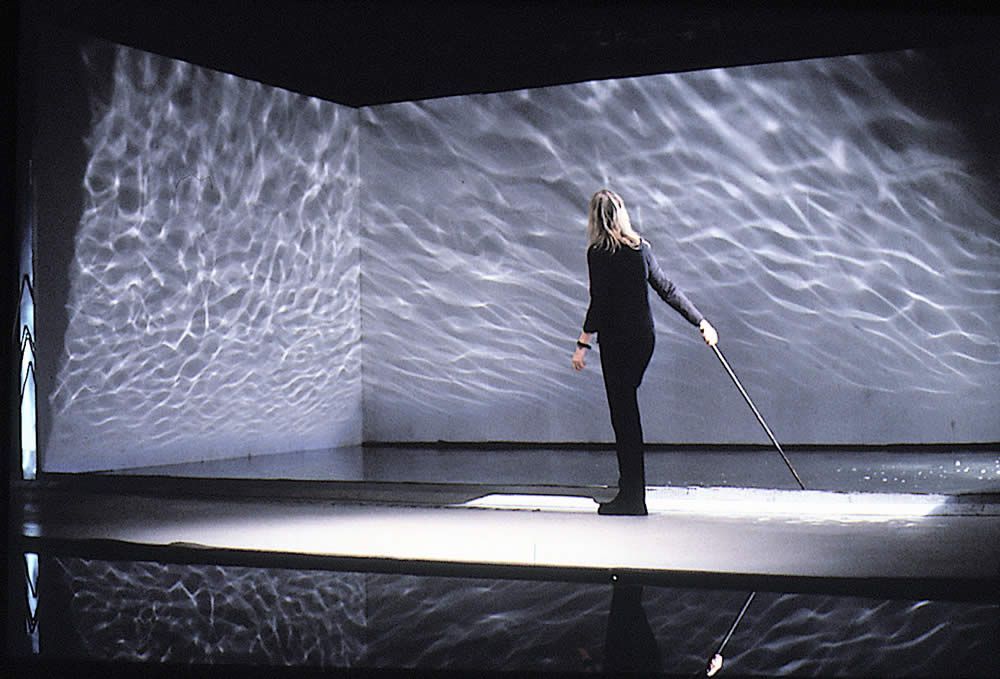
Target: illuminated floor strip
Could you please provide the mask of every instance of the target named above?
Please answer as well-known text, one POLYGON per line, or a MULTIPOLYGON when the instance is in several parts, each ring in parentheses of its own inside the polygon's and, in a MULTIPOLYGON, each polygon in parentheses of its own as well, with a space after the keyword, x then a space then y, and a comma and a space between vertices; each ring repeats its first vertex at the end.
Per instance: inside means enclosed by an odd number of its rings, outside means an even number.
MULTIPOLYGON (((737 517, 798 517, 806 519, 863 520, 884 520, 918 518, 928 516, 1000 516, 1000 505, 969 501, 957 502, 945 495, 930 494, 846 493, 818 491, 788 491, 765 489, 723 488, 680 488, 658 487, 647 489, 647 508, 651 514, 681 513, 698 516, 737 517)), ((491 494, 459 505, 471 508, 580 513, 593 513, 598 508, 592 498, 579 496, 564 496, 491 494)))
POLYGON ((159 546, 194 545, 217 549, 429 563, 632 570, 846 578, 994 578, 1000 566, 1000 513, 994 505, 945 496, 897 496, 711 488, 656 488, 648 490, 649 517, 599 517, 595 501, 587 496, 489 495, 469 503, 416 506, 322 500, 121 495, 102 493, 56 493, 26 505, 20 534, 33 538, 159 546))

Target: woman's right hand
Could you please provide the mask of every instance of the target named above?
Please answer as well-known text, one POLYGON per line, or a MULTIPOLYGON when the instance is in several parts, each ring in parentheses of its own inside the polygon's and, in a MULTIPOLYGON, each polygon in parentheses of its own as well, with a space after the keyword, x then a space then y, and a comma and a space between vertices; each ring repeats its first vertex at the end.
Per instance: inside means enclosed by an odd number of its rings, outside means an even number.
POLYGON ((573 368, 577 371, 583 370, 586 365, 585 356, 588 350, 583 347, 578 347, 573 354, 572 361, 573 368))
POLYGON ((718 335, 716 330, 707 319, 703 319, 699 325, 699 329, 706 344, 710 347, 714 347, 718 341, 718 335))

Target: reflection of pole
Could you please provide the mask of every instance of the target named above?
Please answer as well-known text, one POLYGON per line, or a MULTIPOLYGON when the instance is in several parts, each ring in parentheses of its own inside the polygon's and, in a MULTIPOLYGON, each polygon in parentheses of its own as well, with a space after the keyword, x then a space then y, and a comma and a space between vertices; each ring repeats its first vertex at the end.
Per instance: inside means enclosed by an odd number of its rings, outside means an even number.
POLYGON ((712 348, 716 355, 746 401, 752 410, 754 414, 773 444, 776 448, 801 489, 805 490, 804 484, 786 456, 781 447, 768 426, 724 357, 717 345, 713 345, 712 348))
POLYGON ((741 621, 755 596, 756 592, 755 591, 750 593, 744 604, 742 609, 736 618, 719 648, 717 654, 721 655, 726 645, 734 633, 737 627, 741 621))
POLYGON ((755 591, 750 593, 743 606, 720 645, 715 655, 710 660, 706 670, 706 675, 710 677, 716 674, 722 667, 723 658, 722 654, 726 646, 748 609, 756 593, 755 591))

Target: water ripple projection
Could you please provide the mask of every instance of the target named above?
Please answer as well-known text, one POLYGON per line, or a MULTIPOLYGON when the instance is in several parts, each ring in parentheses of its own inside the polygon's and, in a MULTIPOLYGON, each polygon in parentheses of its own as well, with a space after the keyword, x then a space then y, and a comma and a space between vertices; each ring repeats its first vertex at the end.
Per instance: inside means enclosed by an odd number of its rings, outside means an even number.
MULTIPOLYGON (((994 196, 996 177, 983 174, 977 148, 948 92, 956 87, 926 53, 900 52, 645 77, 378 106, 361 111, 363 200, 362 311, 365 334, 365 438, 377 440, 610 440, 611 434, 599 369, 573 374, 568 360, 586 308, 585 207, 592 191, 607 185, 621 192, 667 273, 719 327, 728 357, 781 441, 804 443, 973 441, 1000 439, 996 385, 1000 382, 1000 215, 994 196)), ((641 393, 647 440, 669 442, 763 442, 753 418, 693 329, 654 297, 659 344, 641 393)))
MULTIPOLYGON (((315 448, 360 442, 360 355, 357 115, 352 109, 117 45, 109 98, 92 97, 94 127, 86 141, 89 159, 83 179, 84 207, 71 268, 64 356, 50 400, 53 423, 44 461, 48 470, 85 470, 315 448)), ((102 74, 93 68, 94 91, 102 74)))

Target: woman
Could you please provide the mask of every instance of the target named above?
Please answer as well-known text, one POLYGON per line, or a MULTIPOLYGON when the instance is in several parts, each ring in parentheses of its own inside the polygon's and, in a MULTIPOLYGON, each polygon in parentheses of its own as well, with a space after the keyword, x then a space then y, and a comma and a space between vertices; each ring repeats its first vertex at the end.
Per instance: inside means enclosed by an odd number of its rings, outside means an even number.
POLYGON ((691 323, 698 326, 706 343, 713 347, 718 339, 715 329, 686 297, 664 275, 653 256, 649 243, 641 238, 632 227, 624 202, 616 193, 605 189, 594 194, 589 205, 587 254, 590 284, 590 303, 572 362, 576 371, 584 369, 586 352, 591 349, 590 336, 597 332, 600 344, 600 358, 612 423, 615 435, 619 474, 618 495, 609 502, 600 504, 599 513, 606 515, 646 515, 643 440, 637 392, 655 345, 654 325, 648 300, 646 282, 669 304, 691 323))

